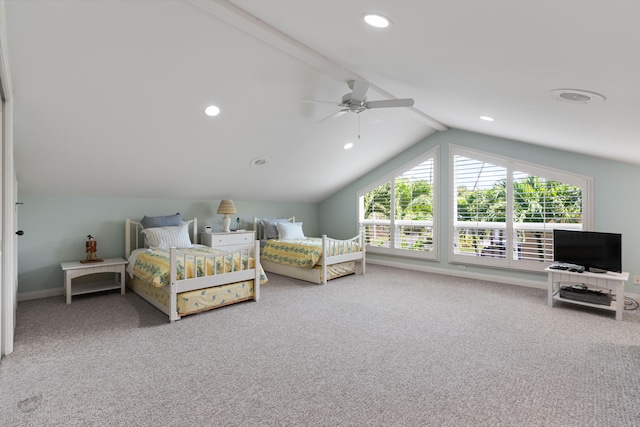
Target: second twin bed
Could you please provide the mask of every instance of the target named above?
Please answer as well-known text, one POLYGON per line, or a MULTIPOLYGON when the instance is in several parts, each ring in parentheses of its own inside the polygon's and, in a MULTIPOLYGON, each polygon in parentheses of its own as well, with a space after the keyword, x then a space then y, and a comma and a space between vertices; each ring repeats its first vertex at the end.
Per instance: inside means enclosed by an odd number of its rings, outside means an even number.
POLYGON ((358 235, 346 240, 334 239, 324 235, 320 238, 305 236, 301 222, 296 222, 295 217, 275 219, 254 218, 254 230, 256 230, 256 237, 261 243, 261 264, 265 271, 283 275, 318 284, 326 284, 328 280, 356 273, 356 261, 360 261, 362 274, 365 274, 365 249, 363 235, 358 235))

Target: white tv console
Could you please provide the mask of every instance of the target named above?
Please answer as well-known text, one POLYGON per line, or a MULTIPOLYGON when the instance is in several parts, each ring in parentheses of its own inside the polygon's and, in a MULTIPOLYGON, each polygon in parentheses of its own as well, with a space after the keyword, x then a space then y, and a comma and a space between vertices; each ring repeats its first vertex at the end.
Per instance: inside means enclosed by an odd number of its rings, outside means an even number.
POLYGON ((580 273, 554 269, 548 267, 544 270, 548 272, 548 306, 553 307, 553 300, 574 304, 592 307, 616 312, 616 320, 622 320, 624 309, 624 286, 629 277, 629 272, 615 273, 610 272, 602 273, 594 273, 586 272, 580 273), (562 284, 572 285, 583 284, 589 287, 594 287, 606 289, 613 291, 616 297, 616 301, 612 301, 610 306, 589 303, 560 297, 559 290, 562 284))

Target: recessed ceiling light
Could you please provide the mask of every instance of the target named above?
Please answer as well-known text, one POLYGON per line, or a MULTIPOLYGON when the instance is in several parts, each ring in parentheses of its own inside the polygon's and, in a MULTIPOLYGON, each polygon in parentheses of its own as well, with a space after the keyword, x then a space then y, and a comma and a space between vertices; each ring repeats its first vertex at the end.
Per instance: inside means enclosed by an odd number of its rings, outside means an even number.
POLYGON ((347 150, 353 147, 354 145, 354 144, 350 142, 344 145, 344 149, 347 150))
POLYGON ((549 92, 549 96, 557 100, 567 102, 578 104, 597 103, 604 102, 606 98, 602 95, 597 93, 588 91, 572 89, 557 89, 549 92))
POLYGON ((220 113, 220 108, 214 105, 209 105, 211 106, 206 107, 204 111, 206 115, 211 117, 216 116, 220 113))
POLYGON ((363 15, 363 18, 367 24, 377 28, 388 28, 391 24, 391 20, 383 15, 367 13, 363 15))
POLYGON ((267 165, 270 161, 270 159, 266 157, 258 157, 251 160, 250 163, 251 166, 263 166, 267 165))
POLYGON ((491 122, 495 121, 495 119, 491 117, 487 116, 480 116, 479 118, 483 120, 491 122))

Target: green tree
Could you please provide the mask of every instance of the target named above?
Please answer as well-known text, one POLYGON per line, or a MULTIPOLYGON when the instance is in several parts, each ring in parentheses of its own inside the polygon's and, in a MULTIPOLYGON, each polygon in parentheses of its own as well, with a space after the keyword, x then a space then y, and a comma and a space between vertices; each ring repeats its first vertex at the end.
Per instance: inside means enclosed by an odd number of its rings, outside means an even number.
POLYGON ((364 199, 365 219, 390 219, 391 182, 388 182, 371 191, 364 196, 364 199))
POLYGON ((555 181, 548 181, 535 176, 528 176, 524 179, 514 181, 514 222, 546 222, 569 223, 580 223, 582 219, 582 192, 580 188, 555 181))
POLYGON ((433 208, 432 185, 425 180, 412 181, 408 179, 396 179, 395 184, 395 200, 396 218, 406 220, 429 220, 433 218, 433 208))

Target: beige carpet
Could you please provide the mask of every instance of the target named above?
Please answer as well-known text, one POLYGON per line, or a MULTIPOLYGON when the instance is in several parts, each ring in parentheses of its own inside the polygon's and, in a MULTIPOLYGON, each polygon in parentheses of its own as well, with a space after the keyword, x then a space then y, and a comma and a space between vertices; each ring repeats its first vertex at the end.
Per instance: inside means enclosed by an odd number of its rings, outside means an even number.
POLYGON ((624 322, 615 322, 613 313, 568 305, 547 307, 546 291, 369 265, 366 274, 347 277, 319 286, 272 274, 259 303, 247 302, 192 316, 170 325, 163 314, 131 292, 124 296, 111 292, 75 297, 72 305, 65 305, 63 296, 19 303, 15 351, 0 363, 0 425, 5 426, 412 426, 640 426, 640 314, 636 311, 626 311, 624 322))

